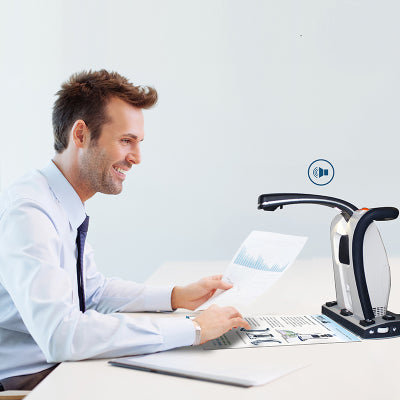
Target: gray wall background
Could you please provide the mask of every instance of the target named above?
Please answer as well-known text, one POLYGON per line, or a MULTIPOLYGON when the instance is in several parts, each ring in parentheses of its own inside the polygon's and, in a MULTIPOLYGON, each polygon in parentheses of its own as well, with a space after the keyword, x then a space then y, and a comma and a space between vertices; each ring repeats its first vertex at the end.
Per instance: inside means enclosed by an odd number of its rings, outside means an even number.
MULTIPOLYGON (((157 107, 145 112, 146 139, 142 147, 144 161, 129 174, 122 194, 116 197, 98 194, 86 203, 91 219, 90 240, 96 249, 98 266, 104 273, 142 281, 165 260, 229 260, 250 231, 256 229, 310 236, 300 258, 330 257, 329 225, 335 210, 314 206, 291 207, 272 213, 257 211, 257 196, 262 193, 290 191, 323 194, 342 198, 360 206, 400 206, 400 192, 398 182, 399 162, 400 25, 398 21, 400 3, 396 1, 340 0, 224 1, 220 0, 190 1, 181 0, 157 1, 29 1, 0 3, 1 143, 1 186, 5 186, 29 169, 43 166, 52 156, 51 108, 59 85, 75 71, 104 68, 120 72, 137 84, 152 84, 159 92, 160 99, 157 107), (316 158, 330 159, 336 171, 335 179, 325 187, 314 186, 307 177, 307 166, 316 158)), ((399 256, 400 221, 379 224, 389 255, 399 256)))

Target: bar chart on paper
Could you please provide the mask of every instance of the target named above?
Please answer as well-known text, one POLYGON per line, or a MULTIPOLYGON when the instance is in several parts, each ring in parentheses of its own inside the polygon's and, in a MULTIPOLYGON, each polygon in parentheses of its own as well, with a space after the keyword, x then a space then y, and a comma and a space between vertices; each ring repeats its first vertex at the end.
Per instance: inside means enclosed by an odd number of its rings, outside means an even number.
POLYGON ((270 232, 252 231, 242 244, 234 256, 224 273, 222 280, 234 284, 232 288, 226 291, 217 290, 214 296, 198 307, 197 311, 208 308, 212 304, 217 304, 221 306, 233 306, 239 308, 244 305, 248 304, 258 296, 262 294, 286 272, 306 242, 307 238, 298 236, 288 235, 270 232))
POLYGON ((275 272, 282 272, 287 267, 288 263, 281 265, 276 263, 268 264, 261 255, 255 256, 251 256, 246 246, 242 245, 239 252, 235 258, 233 262, 234 264, 239 265, 257 270, 275 272))

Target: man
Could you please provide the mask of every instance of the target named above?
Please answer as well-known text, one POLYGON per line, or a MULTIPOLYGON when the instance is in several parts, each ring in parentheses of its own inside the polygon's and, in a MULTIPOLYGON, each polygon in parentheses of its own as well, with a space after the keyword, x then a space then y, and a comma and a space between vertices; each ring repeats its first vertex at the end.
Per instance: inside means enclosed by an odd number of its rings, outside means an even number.
POLYGON ((157 102, 157 92, 152 88, 135 86, 119 74, 102 71, 77 73, 63 84, 53 109, 53 119, 55 156, 44 169, 34 171, 20 179, 2 194, 0 203, 0 390, 31 389, 62 361, 140 354, 165 350, 176 347, 203 343, 219 336, 234 327, 250 327, 238 311, 231 307, 212 306, 192 321, 185 318, 153 319, 146 317, 131 318, 119 312, 170 310, 181 308, 193 310, 213 295, 216 289, 228 289, 232 286, 222 281, 220 276, 208 277, 184 287, 153 287, 117 279, 107 279, 97 271, 91 246, 84 242, 89 223, 83 204, 97 192, 112 194, 120 194, 127 172, 141 161, 140 144, 144 137, 144 122, 142 108, 149 108, 157 102))

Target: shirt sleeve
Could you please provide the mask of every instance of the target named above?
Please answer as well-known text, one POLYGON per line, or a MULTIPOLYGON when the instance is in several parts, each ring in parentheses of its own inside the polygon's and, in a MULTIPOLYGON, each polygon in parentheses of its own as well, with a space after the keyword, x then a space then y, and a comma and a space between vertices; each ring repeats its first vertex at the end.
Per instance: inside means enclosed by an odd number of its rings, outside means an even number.
MULTIPOLYGON (((45 355, 47 363, 92 358, 114 357, 163 351, 174 347, 191 345, 196 337, 193 322, 185 318, 166 318, 154 319, 147 317, 133 318, 119 313, 103 314, 91 308, 83 314, 73 302, 71 278, 60 265, 61 239, 51 218, 40 204, 28 200, 9 209, 2 216, 0 224, 0 282, 9 293, 27 329, 45 355)), ((107 296, 108 290, 114 293, 116 289, 106 281, 102 295, 107 296)), ((131 303, 127 301, 125 305, 118 304, 121 311, 131 303)))
POLYGON ((154 311, 172 311, 171 304, 171 295, 173 286, 154 286, 137 283, 116 278, 106 278, 97 269, 94 257, 94 251, 90 244, 86 242, 84 251, 85 285, 85 289, 86 305, 88 309, 94 309, 102 313, 123 312, 154 311))

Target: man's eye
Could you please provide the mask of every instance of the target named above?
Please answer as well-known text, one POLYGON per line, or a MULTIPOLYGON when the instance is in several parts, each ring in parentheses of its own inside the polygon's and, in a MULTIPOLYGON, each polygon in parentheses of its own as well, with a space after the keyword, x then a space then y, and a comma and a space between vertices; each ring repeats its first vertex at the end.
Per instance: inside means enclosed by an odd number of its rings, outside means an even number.
POLYGON ((129 144, 130 143, 130 139, 122 139, 122 142, 126 144, 129 144))

